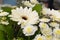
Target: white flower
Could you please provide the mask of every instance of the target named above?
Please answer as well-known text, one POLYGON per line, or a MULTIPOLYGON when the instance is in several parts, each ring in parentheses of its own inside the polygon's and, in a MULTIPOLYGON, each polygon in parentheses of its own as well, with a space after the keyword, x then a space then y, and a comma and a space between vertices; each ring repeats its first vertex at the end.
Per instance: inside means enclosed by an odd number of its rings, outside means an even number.
POLYGON ((53 29, 49 28, 48 24, 41 22, 39 25, 40 29, 42 33, 42 34, 46 36, 47 35, 51 35, 52 34, 52 30, 53 29))
POLYGON ((57 16, 58 18, 57 14, 58 16, 60 13, 59 11, 52 9, 51 12, 51 14, 57 16))
POLYGON ((3 12, 3 10, 0 10, 0 16, 6 16, 10 13, 6 12, 3 12))
POLYGON ((52 22, 48 24, 52 27, 59 27, 59 24, 55 22, 52 22))
POLYGON ((1 21, 0 24, 7 25, 10 23, 7 21, 1 21))
POLYGON ((4 10, 0 10, 0 24, 7 25, 10 23, 7 21, 5 16, 6 16, 10 13, 6 12, 2 11, 4 10))
POLYGON ((40 3, 36 0, 31 0, 29 1, 33 4, 38 4, 40 3))
POLYGON ((0 15, 1 16, 6 16, 10 13, 5 12, 1 12, 0 15))
POLYGON ((56 10, 52 9, 51 12, 52 16, 49 17, 53 19, 53 21, 57 21, 60 22, 60 12, 56 10))
POLYGON ((39 33, 37 36, 36 34, 36 37, 32 40, 45 40, 45 37, 40 35, 39 33))
POLYGON ((51 28, 47 28, 45 29, 41 29, 42 34, 46 36, 47 35, 52 35, 52 29, 51 28))
POLYGON ((12 10, 12 14, 8 16, 12 18, 9 18, 14 21, 17 21, 19 26, 20 23, 21 24, 36 24, 38 21, 39 17, 37 12, 36 11, 32 11, 32 8, 29 8, 29 10, 26 6, 25 8, 19 7, 21 8, 17 8, 12 10))
POLYGON ((56 38, 60 38, 60 29, 59 28, 55 28, 53 31, 53 33, 56 38))
POLYGON ((48 24, 44 23, 45 22, 41 22, 39 25, 40 28, 43 29, 49 28, 48 24))
POLYGON ((34 35, 37 30, 38 30, 37 26, 28 25, 24 27, 23 32, 25 35, 25 36, 29 36, 34 35))
POLYGON ((8 19, 4 16, 5 17, 1 17, 0 20, 0 24, 7 25, 9 24, 8 20, 5 19, 8 19))
POLYGON ((28 1, 23 1, 22 3, 26 6, 28 7, 32 7, 31 8, 35 6, 35 4, 32 4, 28 1))
POLYGON ((60 22, 60 13, 59 15, 54 15, 49 17, 54 21, 56 21, 60 22))
POLYGON ((51 10, 47 8, 44 7, 42 10, 42 14, 45 15, 51 15, 51 10))
POLYGON ((45 36, 46 40, 52 40, 53 38, 53 36, 51 35, 47 35, 45 36))
POLYGON ((53 20, 51 21, 56 21, 60 22, 60 16, 58 15, 54 15, 49 17, 53 20))
POLYGON ((39 20, 39 21, 44 22, 49 22, 51 20, 47 18, 42 18, 40 19, 39 20))

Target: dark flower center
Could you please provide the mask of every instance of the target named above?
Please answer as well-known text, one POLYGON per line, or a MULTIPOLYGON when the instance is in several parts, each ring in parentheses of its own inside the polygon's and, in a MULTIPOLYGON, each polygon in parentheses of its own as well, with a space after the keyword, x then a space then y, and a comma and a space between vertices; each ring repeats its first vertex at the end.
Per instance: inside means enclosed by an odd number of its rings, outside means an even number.
POLYGON ((23 16, 22 19, 27 20, 27 17, 25 16, 23 16))

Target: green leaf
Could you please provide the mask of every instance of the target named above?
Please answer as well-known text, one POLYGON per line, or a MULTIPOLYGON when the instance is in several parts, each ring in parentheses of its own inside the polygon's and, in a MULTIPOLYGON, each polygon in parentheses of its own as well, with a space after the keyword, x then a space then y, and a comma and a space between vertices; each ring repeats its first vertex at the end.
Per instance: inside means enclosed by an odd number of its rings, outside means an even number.
POLYGON ((33 6, 33 10, 36 10, 37 11, 39 16, 41 15, 42 5, 40 4, 36 4, 34 8, 33 6))
POLYGON ((19 37, 18 40, 25 40, 21 37, 19 37))
POLYGON ((5 35, 3 31, 0 31, 0 40, 6 40, 5 35))
MULTIPOLYGON (((8 37, 7 38, 8 40, 12 40, 13 36, 13 29, 11 25, 0 25, 0 34, 2 36, 4 36, 2 32, 1 31, 3 31, 8 35, 4 35, 8 37)), ((0 38, 2 39, 1 36, 0 38)))
POLYGON ((12 40, 13 36, 13 29, 11 25, 7 25, 5 28, 5 30, 7 34, 8 37, 7 38, 8 40, 12 40))
POLYGON ((9 7, 2 7, 3 11, 11 13, 11 9, 13 8, 9 7))
POLYGON ((2 25, 0 25, 0 30, 3 31, 4 31, 4 26, 2 25))

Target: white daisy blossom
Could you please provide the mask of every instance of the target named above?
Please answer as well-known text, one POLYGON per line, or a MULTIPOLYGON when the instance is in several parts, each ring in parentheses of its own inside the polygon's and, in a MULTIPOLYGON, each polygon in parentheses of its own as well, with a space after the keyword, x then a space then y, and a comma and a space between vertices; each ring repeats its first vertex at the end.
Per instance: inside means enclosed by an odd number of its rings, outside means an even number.
POLYGON ((0 24, 8 25, 10 23, 7 21, 1 21, 0 24))
POLYGON ((36 0, 31 0, 29 1, 33 4, 38 4, 40 3, 36 0))
POLYGON ((45 40, 45 37, 40 35, 39 33, 37 36, 36 34, 36 37, 32 40, 45 40))
MULTIPOLYGON (((57 21, 60 22, 60 15, 59 14, 57 15, 50 16, 50 17, 53 21, 57 21)), ((56 14, 57 14, 57 13, 56 12, 56 14)))
POLYGON ((42 34, 46 36, 47 35, 52 35, 52 29, 51 28, 47 28, 45 29, 41 29, 42 34))
POLYGON ((45 15, 49 15, 50 18, 54 20, 52 21, 56 21, 60 22, 60 12, 56 10, 53 9, 51 10, 47 8, 43 8, 42 11, 42 13, 45 15))
POLYGON ((46 36, 47 35, 51 35, 52 34, 52 30, 53 29, 49 28, 48 24, 42 22, 42 23, 39 24, 40 29, 42 33, 42 34, 46 36))
POLYGON ((59 24, 55 22, 52 22, 48 24, 52 27, 59 27, 59 24))
POLYGON ((25 35, 25 36, 29 36, 34 35, 37 30, 38 30, 37 26, 28 25, 24 27, 23 32, 25 35))
POLYGON ((0 15, 1 16, 6 16, 10 13, 5 12, 1 12, 0 15))
POLYGON ((60 22, 60 12, 56 10, 52 9, 51 12, 52 16, 49 17, 53 19, 53 21, 57 20, 56 21, 60 22))
POLYGON ((60 29, 59 28, 55 28, 53 31, 53 33, 56 38, 60 38, 60 29))
POLYGON ((14 21, 17 21, 19 26, 19 24, 24 24, 26 24, 24 23, 31 24, 36 24, 38 21, 39 17, 37 12, 36 11, 32 11, 32 8, 29 8, 29 10, 26 6, 25 8, 19 7, 21 8, 17 8, 12 10, 12 14, 8 16, 12 18, 9 18, 14 21))
POLYGON ((45 22, 41 22, 39 25, 40 28, 43 29, 49 28, 48 24, 44 23, 45 22))
POLYGON ((23 1, 22 3, 26 6, 28 7, 32 7, 31 8, 35 6, 35 4, 32 4, 28 1, 23 1))
POLYGON ((49 22, 51 20, 47 18, 42 18, 40 19, 39 20, 39 21, 44 22, 49 22))
POLYGON ((42 10, 43 15, 51 15, 51 10, 47 8, 44 7, 42 10))
POLYGON ((3 10, 0 10, 0 16, 6 16, 10 13, 6 12, 3 12, 3 10))
POLYGON ((58 16, 60 13, 59 11, 52 9, 51 12, 51 14, 57 16, 58 18, 57 14, 58 16))
POLYGON ((42 23, 39 24, 40 29, 43 35, 51 35, 52 34, 52 30, 49 28, 48 24, 42 22, 42 23))

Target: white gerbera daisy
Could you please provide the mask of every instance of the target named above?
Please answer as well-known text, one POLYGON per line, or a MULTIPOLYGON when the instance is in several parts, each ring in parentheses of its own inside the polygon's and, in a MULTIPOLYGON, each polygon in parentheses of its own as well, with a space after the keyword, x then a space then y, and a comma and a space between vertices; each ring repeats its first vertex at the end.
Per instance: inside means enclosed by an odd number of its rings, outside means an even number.
POLYGON ((52 29, 51 28, 47 28, 45 29, 41 29, 42 34, 46 36, 47 35, 52 35, 52 29))
POLYGON ((32 40, 45 40, 45 37, 40 35, 39 33, 37 36, 36 34, 36 37, 32 40))
POLYGON ((44 23, 45 22, 41 22, 39 25, 40 28, 43 29, 49 28, 48 24, 44 23))
POLYGON ((19 7, 21 8, 17 8, 12 10, 12 14, 8 16, 12 18, 9 18, 14 21, 17 21, 19 25, 20 24, 36 24, 38 21, 39 17, 37 12, 36 11, 32 11, 32 8, 29 8, 29 10, 26 6, 25 8, 19 7))
POLYGON ((31 8, 35 6, 35 4, 32 4, 28 1, 23 1, 22 3, 26 6, 28 7, 32 7, 31 8))
POLYGON ((34 33, 38 30, 37 26, 28 25, 24 27, 23 32, 25 35, 25 36, 29 36, 34 35, 34 33))
POLYGON ((51 20, 47 18, 42 18, 40 19, 39 20, 39 21, 44 22, 49 22, 51 20))
POLYGON ((56 38, 60 38, 60 29, 59 28, 55 28, 53 31, 53 33, 56 38))
POLYGON ((55 22, 52 22, 48 24, 52 27, 59 27, 59 24, 55 22))

